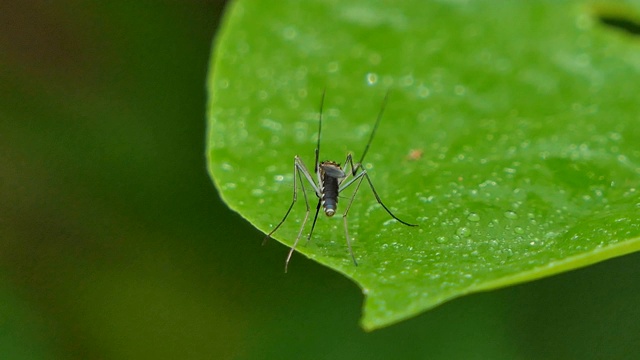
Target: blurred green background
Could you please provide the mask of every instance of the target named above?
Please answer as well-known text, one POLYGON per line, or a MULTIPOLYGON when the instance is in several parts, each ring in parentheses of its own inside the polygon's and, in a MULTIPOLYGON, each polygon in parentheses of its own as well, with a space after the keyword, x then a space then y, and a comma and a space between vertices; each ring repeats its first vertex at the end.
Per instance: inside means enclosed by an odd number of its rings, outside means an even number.
POLYGON ((299 256, 288 275, 281 272, 287 250, 275 241, 261 247, 263 235, 225 207, 207 176, 204 155, 205 127, 205 82, 210 49, 224 4, 220 1, 90 2, 71 1, 45 2, 37 1, 5 2, 0 9, 0 359, 92 358, 109 359, 138 358, 290 359, 419 358, 503 359, 632 358, 640 351, 640 254, 634 254, 537 282, 461 298, 411 320, 369 334, 358 327, 362 297, 358 288, 345 278, 299 256))

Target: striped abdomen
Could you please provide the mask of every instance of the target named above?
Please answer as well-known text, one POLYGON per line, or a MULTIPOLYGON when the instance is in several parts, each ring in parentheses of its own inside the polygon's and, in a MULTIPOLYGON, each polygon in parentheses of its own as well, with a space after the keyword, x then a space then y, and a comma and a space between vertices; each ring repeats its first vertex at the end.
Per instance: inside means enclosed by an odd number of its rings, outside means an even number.
POLYGON ((330 217, 334 215, 337 209, 338 195, 338 179, 330 176, 325 176, 323 180, 323 190, 322 205, 324 209, 325 214, 330 217))

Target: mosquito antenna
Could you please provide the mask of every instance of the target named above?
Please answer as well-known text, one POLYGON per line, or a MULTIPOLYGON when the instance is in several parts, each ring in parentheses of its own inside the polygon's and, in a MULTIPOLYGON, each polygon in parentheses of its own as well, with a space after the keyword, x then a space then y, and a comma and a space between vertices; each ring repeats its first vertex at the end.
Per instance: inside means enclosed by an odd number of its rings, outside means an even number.
POLYGON ((314 170, 316 171, 318 170, 319 158, 320 142, 321 138, 322 120, 323 108, 326 90, 326 87, 323 91, 320 104, 319 115, 318 136, 317 141, 317 145, 315 151, 315 163, 314 170))
POLYGON ((361 157, 359 162, 357 164, 356 162, 356 167, 362 167, 362 163, 369 149, 371 143, 374 137, 383 114, 386 107, 387 102, 389 94, 389 93, 388 89, 387 91, 384 98, 378 115, 372 131, 370 135, 369 139, 361 157))

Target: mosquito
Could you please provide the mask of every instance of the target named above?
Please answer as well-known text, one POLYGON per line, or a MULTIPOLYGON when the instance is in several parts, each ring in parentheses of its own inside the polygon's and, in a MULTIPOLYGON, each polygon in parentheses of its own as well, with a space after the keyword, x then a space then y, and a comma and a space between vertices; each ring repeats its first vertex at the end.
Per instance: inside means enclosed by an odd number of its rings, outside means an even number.
POLYGON ((338 162, 327 160, 319 162, 321 132, 322 128, 322 118, 325 96, 325 90, 323 92, 320 104, 318 127, 317 145, 315 149, 315 158, 314 171, 318 179, 313 178, 312 174, 298 155, 294 156, 294 175, 293 198, 291 203, 283 218, 271 232, 267 234, 263 242, 267 241, 280 227, 286 220, 297 200, 298 192, 296 177, 297 177, 305 200, 306 212, 296 239, 288 254, 285 263, 285 274, 287 271, 289 262, 299 242, 310 214, 309 200, 305 191, 305 180, 310 185, 318 199, 311 229, 307 237, 307 242, 311 239, 321 206, 327 218, 335 215, 338 203, 338 198, 342 191, 355 184, 355 190, 351 196, 342 216, 347 246, 355 266, 358 264, 352 249, 348 228, 347 216, 362 182, 366 179, 377 201, 392 218, 407 226, 413 227, 418 225, 407 223, 394 215, 381 200, 363 164, 364 159, 370 147, 387 104, 388 91, 384 97, 381 108, 360 160, 354 164, 352 154, 348 153, 343 167, 338 162))

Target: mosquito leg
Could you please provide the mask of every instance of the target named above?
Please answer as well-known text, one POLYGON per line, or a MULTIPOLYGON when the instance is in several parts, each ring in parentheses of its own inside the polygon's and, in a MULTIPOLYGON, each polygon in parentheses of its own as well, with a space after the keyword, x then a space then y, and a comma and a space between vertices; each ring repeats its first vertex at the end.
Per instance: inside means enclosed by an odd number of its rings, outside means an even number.
POLYGON ((363 176, 367 180, 374 195, 377 201, 386 211, 390 216, 398 221, 404 225, 414 227, 419 225, 416 224, 411 224, 404 221, 400 219, 391 212, 384 204, 377 193, 367 173, 363 170, 358 176, 363 176))
POLYGON ((319 195, 319 190, 317 186, 314 182, 306 167, 300 158, 297 155, 294 159, 294 177, 293 198, 292 202, 289 207, 283 218, 271 232, 267 234, 263 241, 263 246, 273 233, 274 233, 278 230, 280 226, 284 223, 292 209, 297 200, 297 181, 299 181, 301 186, 307 209, 309 212, 309 207, 307 195, 304 187, 304 183, 303 176, 309 183, 315 192, 318 197, 319 195), (296 177, 298 178, 296 181, 296 177))
POLYGON ((366 178, 375 197, 377 201, 385 210, 390 216, 398 221, 403 224, 409 226, 419 226, 417 225, 408 223, 400 219, 391 212, 382 201, 376 191, 366 171, 367 170, 363 170, 353 178, 349 180, 346 184, 340 186, 339 192, 341 192, 345 189, 350 186, 355 182, 359 180, 358 185, 362 180, 362 178, 366 178))
MULTIPOLYGON (((279 228, 286 220, 292 209, 297 200, 297 181, 296 176, 301 182, 300 175, 298 171, 298 167, 296 159, 294 157, 294 179, 293 194, 293 198, 291 203, 289 207, 281 221, 277 224, 273 230, 267 234, 263 240, 262 245, 264 246, 273 233, 275 233, 279 228)), ((306 199, 306 193, 305 196, 306 199)))
MULTIPOLYGON (((286 259, 285 266, 285 272, 287 272, 289 261, 300 239, 310 213, 310 208, 307 195, 305 190, 304 179, 308 181, 309 185, 314 189, 316 196, 320 197, 319 187, 314 183, 313 179, 302 160, 297 155, 294 159, 294 185, 293 200, 285 215, 278 225, 266 236, 264 242, 284 223, 297 199, 297 182, 299 181, 305 202, 306 209, 306 213, 297 236, 291 249, 286 259), (297 176, 297 181, 296 180, 296 174, 297 176)), ((317 211, 316 216, 317 218, 317 211)))
POLYGON ((353 251, 351 245, 350 237, 349 237, 347 220, 346 216, 343 216, 343 220, 345 231, 345 233, 347 244, 348 249, 353 261, 355 266, 358 266, 358 263, 356 259, 353 251))
POLYGON ((345 173, 350 173, 352 177, 353 176, 356 176, 358 170, 362 168, 364 170, 363 166, 360 162, 354 165, 352 157, 352 154, 349 153, 345 161, 345 170, 344 168, 345 173), (347 171, 347 166, 350 166, 350 171, 347 171))
POLYGON ((286 273, 288 269, 288 265, 291 258, 300 239, 310 213, 310 208, 305 194, 306 210, 305 216, 304 218, 297 236, 289 252, 285 262, 285 273, 286 273))
MULTIPOLYGON (((351 245, 351 239, 349 235, 348 229, 347 216, 353 202, 364 177, 359 176, 359 181, 357 182, 356 187, 344 212, 343 216, 343 220, 346 240, 348 249, 351 256, 355 265, 358 265, 354 254, 351 245)), ((353 179, 356 180, 357 178, 353 179)))
POLYGON ((314 230, 318 216, 322 201, 320 198, 317 205, 315 214, 311 229, 307 238, 306 244, 307 242, 307 245, 312 236, 312 234, 314 230))

